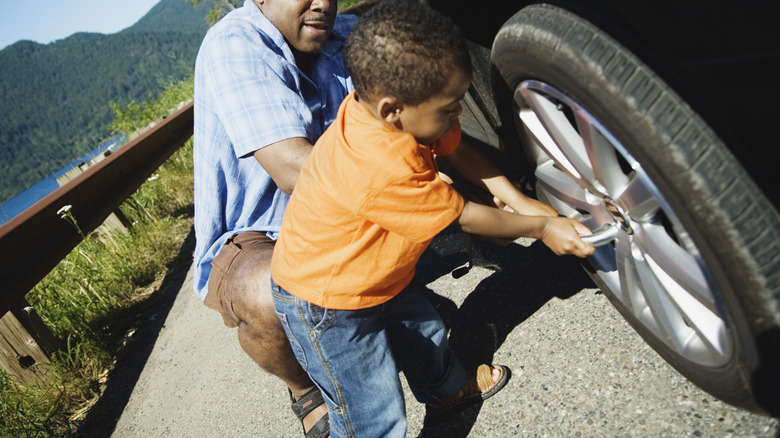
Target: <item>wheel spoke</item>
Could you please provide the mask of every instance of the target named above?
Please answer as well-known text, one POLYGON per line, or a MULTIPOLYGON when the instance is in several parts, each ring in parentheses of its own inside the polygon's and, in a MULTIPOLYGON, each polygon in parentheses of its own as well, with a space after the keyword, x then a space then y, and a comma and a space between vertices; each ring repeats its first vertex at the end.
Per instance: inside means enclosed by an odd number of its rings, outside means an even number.
POLYGON ((594 206, 589 199, 585 190, 575 181, 565 173, 559 170, 551 161, 538 167, 535 174, 538 181, 543 185, 546 192, 550 194, 555 198, 563 201, 567 204, 577 209, 590 211, 594 206))
POLYGON ((619 251, 622 261, 620 265, 622 294, 624 303, 646 327, 686 357, 703 361, 712 361, 724 356, 728 351, 728 342, 725 335, 725 324, 716 311, 709 306, 707 300, 698 299, 698 296, 710 294, 706 288, 693 294, 689 291, 690 285, 680 283, 667 272, 635 239, 634 242, 619 251))
POLYGON ((606 195, 621 193, 629 180, 628 176, 623 172, 618 160, 613 141, 605 136, 592 122, 589 116, 582 110, 574 110, 577 126, 583 140, 589 160, 592 165, 594 177, 600 183, 600 191, 606 195))
POLYGON ((533 90, 521 86, 518 90, 520 96, 515 96, 527 104, 528 108, 520 111, 519 117, 539 145, 552 160, 562 169, 583 186, 596 193, 601 192, 603 188, 594 186, 595 176, 581 136, 558 106, 552 102, 545 96, 533 90))
POLYGON ((538 116, 537 113, 529 109, 524 109, 520 111, 519 116, 524 125, 532 136, 536 144, 564 171, 573 179, 578 181, 582 179, 581 175, 562 152, 551 135, 538 116))
POLYGON ((632 219, 637 220, 643 220, 643 218, 652 217, 657 212, 660 207, 656 196, 648 187, 646 183, 635 175, 625 185, 624 189, 620 193, 615 200, 632 219))
POLYGON ((706 348, 722 355, 726 353, 725 338, 725 324, 716 312, 694 296, 667 274, 652 258, 648 257, 646 260, 658 283, 664 285, 663 291, 666 297, 683 319, 686 327, 678 326, 676 344, 680 344, 682 350, 694 355, 701 352, 694 351, 703 343, 706 348))
POLYGON ((717 312, 715 301, 706 279, 698 265, 696 258, 679 245, 666 231, 661 225, 653 224, 645 224, 637 234, 637 239, 649 259, 653 260, 659 277, 663 275, 668 281, 700 303, 711 312, 717 312))
POLYGON ((638 282, 632 296, 641 294, 643 299, 657 324, 657 329, 667 341, 672 344, 677 351, 683 351, 683 345, 680 340, 679 331, 684 324, 678 312, 666 297, 663 284, 655 277, 653 270, 642 253, 632 246, 632 258, 631 256, 632 269, 636 274, 638 282))
POLYGON ((616 241, 615 250, 615 254, 617 270, 620 274, 620 282, 618 291, 613 290, 614 294, 619 297, 626 307, 628 309, 632 310, 635 315, 639 316, 643 310, 647 306, 643 296, 640 294, 632 297, 631 291, 638 291, 638 275, 635 270, 632 260, 630 242, 625 233, 621 233, 616 241))
POLYGON ((600 246, 594 255, 588 258, 603 286, 639 324, 683 358, 709 367, 722 364, 732 355, 733 345, 717 295, 712 288, 694 242, 675 216, 672 208, 639 163, 616 138, 586 110, 567 96, 549 85, 528 79, 518 86, 514 97, 519 109, 518 116, 536 149, 531 156, 535 158, 537 187, 561 213, 579 220, 592 229, 611 224, 619 226, 619 231, 612 244, 600 246))

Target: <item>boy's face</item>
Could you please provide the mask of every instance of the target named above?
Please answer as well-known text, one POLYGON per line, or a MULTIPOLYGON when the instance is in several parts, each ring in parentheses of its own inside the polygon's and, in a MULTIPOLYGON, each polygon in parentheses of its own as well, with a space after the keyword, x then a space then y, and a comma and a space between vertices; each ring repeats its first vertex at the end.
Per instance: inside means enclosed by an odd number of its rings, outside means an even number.
POLYGON ((334 23, 337 11, 337 0, 254 0, 263 13, 282 34, 289 45, 296 51, 307 54, 319 53, 330 34, 334 23))
POLYGON ((414 106, 405 105, 399 114, 400 124, 399 128, 405 132, 411 133, 420 144, 429 145, 445 135, 454 125, 462 111, 459 101, 464 97, 470 85, 471 79, 471 74, 457 70, 451 76, 447 85, 442 91, 418 105, 414 106))

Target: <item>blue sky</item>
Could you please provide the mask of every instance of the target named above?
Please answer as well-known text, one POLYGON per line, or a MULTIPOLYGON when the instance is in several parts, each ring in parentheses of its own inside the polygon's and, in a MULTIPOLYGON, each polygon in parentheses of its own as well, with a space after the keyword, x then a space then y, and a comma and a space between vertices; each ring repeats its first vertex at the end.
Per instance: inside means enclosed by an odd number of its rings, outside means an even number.
POLYGON ((154 6, 160 0, 0 0, 0 49, 22 39, 35 41, 43 44, 64 38, 74 33, 83 31, 107 34, 114 33, 132 25, 154 6))

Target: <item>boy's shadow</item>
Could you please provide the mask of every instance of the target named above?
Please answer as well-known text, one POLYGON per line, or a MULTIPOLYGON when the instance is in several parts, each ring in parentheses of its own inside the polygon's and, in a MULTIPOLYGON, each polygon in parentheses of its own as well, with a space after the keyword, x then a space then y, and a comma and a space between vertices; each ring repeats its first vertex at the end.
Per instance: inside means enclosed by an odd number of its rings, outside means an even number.
MULTIPOLYGON (((505 247, 498 247, 448 228, 437 237, 420 259, 415 280, 425 286, 443 275, 462 275, 463 267, 469 260, 469 243, 471 244, 472 264, 495 271, 480 282, 459 307, 453 301, 426 288, 429 298, 441 315, 445 323, 450 329, 450 344, 466 369, 471 369, 482 363, 493 363, 493 355, 504 342, 512 330, 532 315, 553 297, 564 299, 571 297, 584 288, 596 287, 580 265, 580 259, 572 256, 556 256, 538 240, 528 247, 513 243, 505 247)), ((431 424, 427 420, 419 437, 466 437, 473 426, 481 408, 479 404, 462 412, 446 423, 431 424)))

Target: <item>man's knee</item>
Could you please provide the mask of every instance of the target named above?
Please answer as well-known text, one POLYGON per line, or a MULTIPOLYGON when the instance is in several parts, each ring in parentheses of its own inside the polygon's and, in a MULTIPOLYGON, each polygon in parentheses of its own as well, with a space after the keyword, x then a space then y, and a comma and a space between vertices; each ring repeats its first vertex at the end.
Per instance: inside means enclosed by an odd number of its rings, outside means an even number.
POLYGON ((212 272, 209 281, 209 291, 206 297, 205 304, 221 313, 227 326, 236 327, 245 323, 253 325, 266 320, 274 321, 275 317, 270 289, 270 262, 274 244, 265 234, 256 232, 245 232, 230 238, 212 262, 212 272))
POLYGON ((271 293, 269 263, 262 262, 250 264, 236 273, 237 277, 234 281, 233 292, 233 311, 241 322, 251 325, 259 323, 278 323, 271 293))

